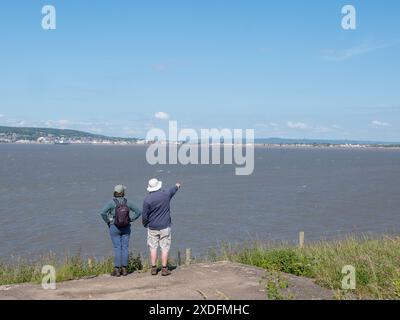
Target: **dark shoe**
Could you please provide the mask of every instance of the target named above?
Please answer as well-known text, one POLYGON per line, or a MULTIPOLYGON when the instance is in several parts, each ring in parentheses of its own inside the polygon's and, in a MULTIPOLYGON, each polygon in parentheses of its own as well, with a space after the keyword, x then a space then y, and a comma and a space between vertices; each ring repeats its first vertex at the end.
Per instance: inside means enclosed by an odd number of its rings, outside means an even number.
POLYGON ((151 270, 151 275, 157 275, 158 274, 158 270, 157 267, 152 267, 151 270))
POLYGON ((122 276, 128 276, 128 271, 126 267, 122 267, 122 276))
POLYGON ((116 267, 111 274, 111 276, 118 277, 120 277, 121 276, 120 269, 116 267))
POLYGON ((163 276, 167 276, 171 275, 171 273, 168 269, 167 267, 163 267, 162 270, 161 275, 163 276))

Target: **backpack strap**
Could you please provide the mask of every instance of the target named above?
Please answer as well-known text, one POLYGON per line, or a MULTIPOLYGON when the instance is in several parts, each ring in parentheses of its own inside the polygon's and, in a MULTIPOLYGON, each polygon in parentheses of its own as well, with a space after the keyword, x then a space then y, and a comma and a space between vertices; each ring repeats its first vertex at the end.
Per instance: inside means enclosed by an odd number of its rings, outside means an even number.
POLYGON ((127 205, 127 200, 128 199, 124 198, 123 203, 123 205, 127 205))
POLYGON ((119 202, 115 197, 113 200, 117 208, 120 204, 119 202))

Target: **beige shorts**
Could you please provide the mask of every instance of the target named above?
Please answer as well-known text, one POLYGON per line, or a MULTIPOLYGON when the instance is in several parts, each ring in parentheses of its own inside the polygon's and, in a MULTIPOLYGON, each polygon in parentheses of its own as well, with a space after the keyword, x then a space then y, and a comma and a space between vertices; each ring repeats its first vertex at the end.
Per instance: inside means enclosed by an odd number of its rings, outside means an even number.
POLYGON ((171 228, 169 227, 161 230, 154 230, 148 229, 148 234, 147 243, 151 250, 152 249, 157 249, 159 245, 163 251, 169 251, 171 244, 171 228))

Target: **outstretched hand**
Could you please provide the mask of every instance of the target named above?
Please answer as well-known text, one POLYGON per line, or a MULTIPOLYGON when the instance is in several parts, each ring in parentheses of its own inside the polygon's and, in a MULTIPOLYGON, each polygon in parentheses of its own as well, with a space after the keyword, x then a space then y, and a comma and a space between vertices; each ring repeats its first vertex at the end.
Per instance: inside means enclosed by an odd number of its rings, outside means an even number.
POLYGON ((176 182, 176 187, 179 189, 181 187, 181 183, 180 182, 176 182))

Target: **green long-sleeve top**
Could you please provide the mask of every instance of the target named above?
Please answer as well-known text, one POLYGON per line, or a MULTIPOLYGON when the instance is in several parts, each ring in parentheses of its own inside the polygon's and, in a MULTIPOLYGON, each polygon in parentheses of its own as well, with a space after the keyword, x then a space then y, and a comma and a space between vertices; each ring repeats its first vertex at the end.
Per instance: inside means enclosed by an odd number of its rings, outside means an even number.
MULTIPOLYGON (((113 224, 114 222, 116 204, 115 204, 114 200, 112 200, 102 209, 100 214, 103 220, 108 224, 113 224)), ((134 205, 131 201, 127 200, 127 205, 130 209, 130 211, 129 215, 131 222, 135 221, 137 219, 141 216, 142 213, 140 209, 134 205)), ((121 203, 123 202, 124 198, 113 198, 116 199, 121 203)))

